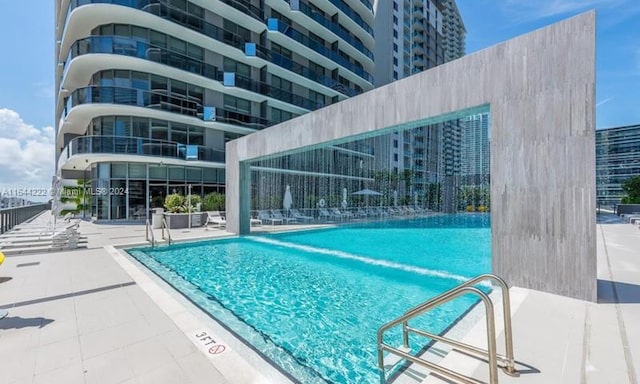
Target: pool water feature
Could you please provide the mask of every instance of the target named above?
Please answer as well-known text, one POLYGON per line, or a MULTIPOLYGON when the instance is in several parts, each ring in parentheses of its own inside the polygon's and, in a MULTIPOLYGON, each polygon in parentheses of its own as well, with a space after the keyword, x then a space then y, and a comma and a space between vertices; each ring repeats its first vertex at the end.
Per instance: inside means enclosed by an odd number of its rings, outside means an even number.
MULTIPOLYGON (((466 215, 462 216, 444 216, 343 226, 326 230, 297 232, 180 244, 169 247, 131 249, 129 253, 175 287, 274 363, 301 383, 372 383, 378 380, 376 362, 376 332, 381 325, 404 313, 407 309, 457 285, 464 280, 490 270, 490 233, 488 215, 466 215)), ((476 301, 471 297, 465 297, 439 307, 412 323, 435 333, 442 332, 476 301)), ((387 341, 393 345, 401 345, 400 331, 389 333, 387 341)))

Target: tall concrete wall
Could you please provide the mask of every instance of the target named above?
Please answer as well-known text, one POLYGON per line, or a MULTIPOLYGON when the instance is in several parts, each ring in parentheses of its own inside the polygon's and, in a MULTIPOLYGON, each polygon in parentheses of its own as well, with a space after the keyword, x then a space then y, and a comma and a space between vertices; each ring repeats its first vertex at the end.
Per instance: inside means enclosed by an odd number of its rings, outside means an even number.
POLYGON ((250 181, 248 177, 247 161, 316 147, 322 144, 440 121, 490 109, 492 118, 491 169, 493 271, 502 276, 511 284, 592 301, 596 301, 595 194, 595 143, 594 114, 595 79, 595 12, 589 12, 448 63, 234 141, 227 144, 227 229, 240 234, 248 233, 250 181))

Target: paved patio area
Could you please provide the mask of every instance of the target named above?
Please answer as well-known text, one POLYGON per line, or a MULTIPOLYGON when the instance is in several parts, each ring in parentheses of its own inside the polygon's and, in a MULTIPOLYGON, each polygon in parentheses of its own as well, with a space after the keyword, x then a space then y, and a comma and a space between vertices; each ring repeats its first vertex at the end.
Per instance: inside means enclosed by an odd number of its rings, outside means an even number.
MULTIPOLYGON (((282 383, 288 380, 255 355, 249 353, 216 326, 211 319, 189 307, 189 303, 163 285, 128 259, 118 256, 110 245, 144 244, 145 228, 141 225, 100 225, 82 222, 79 231, 88 237, 88 249, 8 257, 0 269, 0 308, 7 308, 10 316, 0 321, 0 383, 128 383, 282 383), (222 359, 210 356, 194 338, 194 330, 210 331, 229 351, 222 359)), ((590 303, 513 287, 512 294, 520 299, 513 311, 515 355, 523 372, 520 378, 512 379, 501 373, 500 383, 637 383, 640 370, 640 229, 609 216, 598 227, 599 303, 590 303)), ((488 380, 486 365, 458 354, 453 354, 444 359, 445 364, 462 368, 482 380, 488 380)), ((224 230, 195 228, 171 232, 174 240, 229 236, 224 230)), ((482 343, 484 332, 480 323, 466 336, 466 340, 482 343)), ((295 229, 301 226, 267 226, 263 230, 295 229)), ((439 382, 431 377, 427 382, 439 382)))

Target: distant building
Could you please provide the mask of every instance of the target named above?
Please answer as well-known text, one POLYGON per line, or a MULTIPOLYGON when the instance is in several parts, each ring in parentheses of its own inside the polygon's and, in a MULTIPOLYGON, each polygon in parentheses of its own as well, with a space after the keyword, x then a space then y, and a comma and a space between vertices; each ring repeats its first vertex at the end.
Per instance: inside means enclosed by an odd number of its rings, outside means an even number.
POLYGON ((634 125, 596 130, 596 169, 597 203, 601 205, 608 205, 619 204, 626 195, 621 186, 624 181, 635 176, 640 176, 640 125, 634 125))

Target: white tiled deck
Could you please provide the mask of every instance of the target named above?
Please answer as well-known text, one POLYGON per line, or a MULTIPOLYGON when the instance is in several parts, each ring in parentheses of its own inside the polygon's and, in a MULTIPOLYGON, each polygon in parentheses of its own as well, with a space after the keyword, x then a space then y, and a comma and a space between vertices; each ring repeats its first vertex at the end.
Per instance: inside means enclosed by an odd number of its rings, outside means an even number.
MULTIPOLYGON (((144 225, 98 225, 82 222, 80 232, 88 237, 88 249, 73 251, 8 257, 0 271, 0 306, 9 309, 9 317, 0 320, 0 383, 46 383, 50 384, 97 383, 286 383, 286 378, 234 340, 210 319, 154 278, 150 272, 135 268, 135 263, 118 255, 110 246, 144 243, 144 225), (203 329, 209 331, 229 348, 223 359, 209 356, 194 340, 193 333, 203 329)), ((625 383, 636 384, 640 370, 640 232, 636 226, 614 223, 598 224, 599 304, 590 303, 513 287, 512 295, 520 301, 513 313, 515 354, 523 373, 520 378, 513 379, 501 373, 500 383, 625 383)), ((445 364, 465 369, 479 379, 488 381, 486 366, 456 353, 445 358, 445 364)), ((229 235, 221 230, 196 228, 171 232, 174 239, 205 238, 229 235)), ((466 340, 483 342, 484 333, 479 324, 466 336, 466 340)), ((267 230, 300 228, 266 225, 267 230)), ((431 377, 427 382, 439 382, 431 377)))

